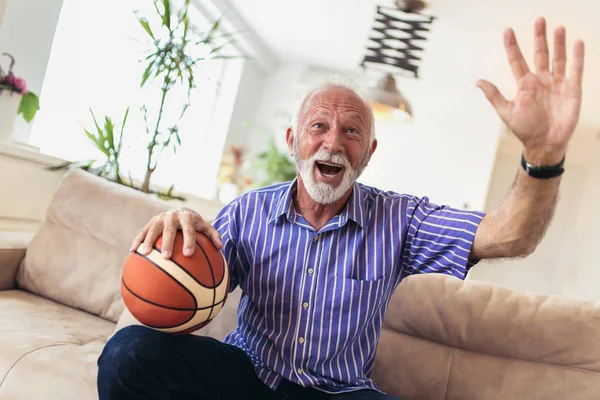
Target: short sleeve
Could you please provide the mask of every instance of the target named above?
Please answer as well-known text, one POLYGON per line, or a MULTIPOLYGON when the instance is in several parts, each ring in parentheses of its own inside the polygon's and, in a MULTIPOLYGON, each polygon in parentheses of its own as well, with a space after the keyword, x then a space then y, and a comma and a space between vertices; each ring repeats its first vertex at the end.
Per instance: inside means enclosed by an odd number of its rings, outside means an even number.
POLYGON ((411 201, 407 209, 407 218, 408 228, 404 242, 403 255, 403 276, 419 273, 442 273, 454 276, 463 280, 472 266, 476 264, 478 260, 470 260, 469 258, 478 226, 485 214, 480 212, 460 210, 444 206, 440 206, 430 203, 427 197, 411 201))
POLYGON ((240 258, 237 250, 238 232, 235 216, 236 203, 230 203, 223 208, 218 214, 213 222, 213 227, 220 233, 223 246, 222 252, 229 267, 231 280, 230 291, 233 291, 240 283, 241 277, 245 275, 243 271, 243 264, 240 258))

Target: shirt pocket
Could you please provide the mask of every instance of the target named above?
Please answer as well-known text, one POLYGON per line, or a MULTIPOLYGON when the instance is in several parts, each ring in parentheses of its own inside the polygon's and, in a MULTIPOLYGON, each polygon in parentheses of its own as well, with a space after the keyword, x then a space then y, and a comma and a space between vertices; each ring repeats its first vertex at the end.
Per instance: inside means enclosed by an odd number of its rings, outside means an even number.
POLYGON ((386 275, 381 277, 374 280, 368 280, 348 278, 344 278, 343 287, 343 292, 349 292, 358 293, 371 292, 375 293, 377 291, 389 280, 389 276, 386 275))

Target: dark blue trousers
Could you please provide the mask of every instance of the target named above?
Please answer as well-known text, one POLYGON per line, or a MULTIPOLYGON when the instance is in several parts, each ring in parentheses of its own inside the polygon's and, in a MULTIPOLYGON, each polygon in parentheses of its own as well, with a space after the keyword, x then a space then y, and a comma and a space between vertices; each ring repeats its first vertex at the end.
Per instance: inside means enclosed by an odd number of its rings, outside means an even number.
POLYGON ((329 395, 317 390, 296 385, 284 379, 275 392, 258 380, 251 362, 244 352, 233 346, 222 343, 212 338, 193 335, 178 336, 161 333, 142 326, 130 326, 119 331, 108 341, 98 361, 99 370, 97 382, 100 400, 238 400, 248 399, 269 400, 329 399, 344 400, 391 400, 396 398, 370 390, 364 390, 338 395, 329 395))

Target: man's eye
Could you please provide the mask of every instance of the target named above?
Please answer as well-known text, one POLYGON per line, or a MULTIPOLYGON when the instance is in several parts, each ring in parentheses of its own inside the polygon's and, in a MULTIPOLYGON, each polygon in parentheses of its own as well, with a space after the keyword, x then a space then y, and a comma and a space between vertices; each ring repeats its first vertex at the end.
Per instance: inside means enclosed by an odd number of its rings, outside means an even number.
POLYGON ((324 125, 323 123, 315 123, 314 125, 313 123, 313 128, 321 129, 325 126, 324 125))
POLYGON ((346 131, 349 133, 353 134, 357 134, 358 132, 358 130, 353 128, 350 128, 346 131))

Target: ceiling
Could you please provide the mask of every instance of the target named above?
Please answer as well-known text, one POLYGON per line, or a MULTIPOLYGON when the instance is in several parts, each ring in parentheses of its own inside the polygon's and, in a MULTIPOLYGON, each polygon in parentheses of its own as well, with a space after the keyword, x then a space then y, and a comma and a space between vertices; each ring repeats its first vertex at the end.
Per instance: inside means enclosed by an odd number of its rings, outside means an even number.
POLYGON ((295 60, 325 68, 346 70, 354 67, 361 63, 362 50, 367 42, 377 4, 393 4, 392 0, 378 2, 374 0, 303 0, 299 1, 281 0, 229 0, 232 6, 249 25, 277 58, 284 60, 295 60))
MULTIPOLYGON (((450 79, 459 80, 461 84, 470 85, 482 77, 493 81, 510 93, 514 86, 502 44, 502 32, 508 27, 514 27, 526 58, 533 53, 533 22, 537 16, 546 16, 550 30, 559 24, 567 26, 569 47, 576 37, 585 39, 587 52, 582 123, 592 127, 590 131, 599 132, 600 120, 596 116, 600 110, 600 75, 592 72, 600 70, 600 53, 592 49, 600 49, 600 24, 596 21, 600 11, 600 0, 571 0, 567 8, 565 0, 428 0, 429 6, 423 13, 437 17, 423 45, 421 77, 442 86, 450 79), (452 72, 453 76, 448 76, 447 70, 452 72), (452 62, 452 68, 445 67, 452 62)), ((393 6, 394 0, 214 0, 232 12, 276 59, 283 62, 300 63, 328 69, 346 71, 358 69, 368 41, 377 5, 393 6)))

